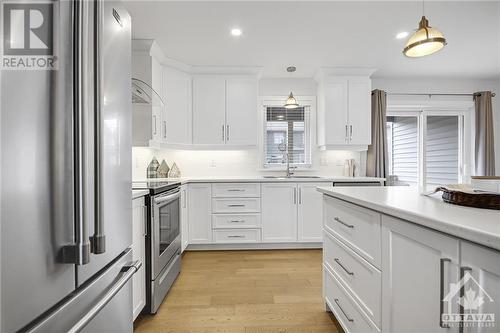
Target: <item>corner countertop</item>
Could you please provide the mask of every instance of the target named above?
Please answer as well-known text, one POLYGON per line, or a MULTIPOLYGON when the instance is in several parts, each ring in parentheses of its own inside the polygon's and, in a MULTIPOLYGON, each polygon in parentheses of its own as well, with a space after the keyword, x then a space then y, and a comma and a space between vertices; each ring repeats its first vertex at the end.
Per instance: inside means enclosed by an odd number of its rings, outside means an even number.
POLYGON ((193 177, 171 178, 160 178, 138 179, 133 181, 155 181, 153 180, 162 181, 179 181, 183 184, 192 183, 218 183, 257 182, 261 183, 268 182, 295 182, 293 183, 302 182, 381 182, 385 180, 385 178, 368 177, 350 177, 334 176, 336 177, 328 176, 317 176, 320 178, 294 178, 292 175, 292 178, 267 178, 264 176, 212 176, 208 177, 193 177))
POLYGON ((142 197, 149 194, 149 190, 132 190, 132 199, 134 199, 142 197))
POLYGON ((330 196, 346 201, 399 218, 461 238, 495 249, 500 251, 500 211, 467 207, 450 204, 443 202, 439 193, 431 196, 421 195, 416 187, 400 186, 393 186, 389 187, 319 187, 318 191, 330 196))

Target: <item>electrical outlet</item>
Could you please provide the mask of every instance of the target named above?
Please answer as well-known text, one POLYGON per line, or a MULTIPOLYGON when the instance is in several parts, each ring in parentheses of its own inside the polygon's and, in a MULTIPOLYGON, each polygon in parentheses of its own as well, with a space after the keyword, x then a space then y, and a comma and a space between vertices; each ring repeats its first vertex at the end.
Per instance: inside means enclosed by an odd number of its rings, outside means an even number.
POLYGON ((342 160, 336 160, 336 164, 334 165, 339 166, 344 166, 344 161, 342 160))
POLYGON ((211 160, 209 164, 209 167, 215 168, 216 166, 216 161, 215 160, 211 160))
POLYGON ((328 159, 325 157, 321 157, 320 160, 320 165, 323 166, 328 166, 328 159))

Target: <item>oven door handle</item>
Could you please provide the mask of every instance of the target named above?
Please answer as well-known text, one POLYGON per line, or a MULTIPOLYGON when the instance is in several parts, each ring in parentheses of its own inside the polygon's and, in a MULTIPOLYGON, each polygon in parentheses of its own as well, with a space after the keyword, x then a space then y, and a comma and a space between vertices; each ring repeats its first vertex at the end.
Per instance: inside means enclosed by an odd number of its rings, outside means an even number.
POLYGON ((154 203, 157 204, 163 204, 171 202, 179 198, 180 198, 181 194, 180 190, 177 190, 177 191, 171 194, 159 197, 154 199, 154 203))

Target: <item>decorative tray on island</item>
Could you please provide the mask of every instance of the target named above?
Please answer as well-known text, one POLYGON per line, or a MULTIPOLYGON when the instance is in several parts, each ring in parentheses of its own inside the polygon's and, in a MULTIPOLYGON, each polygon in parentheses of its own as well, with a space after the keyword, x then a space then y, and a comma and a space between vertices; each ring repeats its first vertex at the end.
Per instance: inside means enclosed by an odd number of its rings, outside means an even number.
POLYGON ((444 202, 464 206, 488 209, 500 210, 500 193, 496 192, 475 189, 470 186, 471 185, 458 184, 454 185, 448 185, 439 187, 432 193, 442 192, 442 198, 444 202))

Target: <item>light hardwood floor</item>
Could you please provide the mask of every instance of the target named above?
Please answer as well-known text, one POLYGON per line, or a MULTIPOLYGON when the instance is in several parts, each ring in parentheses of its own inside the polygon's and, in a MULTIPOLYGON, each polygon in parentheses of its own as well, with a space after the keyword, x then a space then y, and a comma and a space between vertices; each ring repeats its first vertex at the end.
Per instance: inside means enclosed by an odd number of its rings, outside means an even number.
POLYGON ((183 257, 181 273, 155 316, 143 315, 136 320, 134 333, 169 332, 182 333, 186 332, 271 333, 277 332, 296 333, 319 332, 338 333, 342 332, 334 318, 326 312, 322 296, 322 254, 320 250, 268 250, 264 251, 232 251, 186 252, 183 257))

